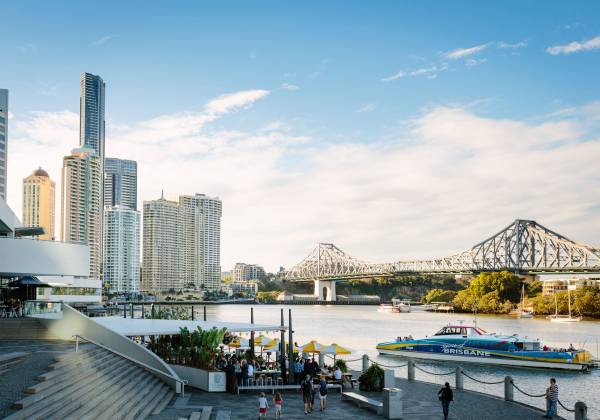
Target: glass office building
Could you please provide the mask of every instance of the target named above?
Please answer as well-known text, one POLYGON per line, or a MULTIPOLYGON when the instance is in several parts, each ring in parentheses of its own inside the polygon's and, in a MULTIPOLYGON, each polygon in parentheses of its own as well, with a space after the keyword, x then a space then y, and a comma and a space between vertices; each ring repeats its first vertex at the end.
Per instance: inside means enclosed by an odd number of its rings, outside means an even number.
POLYGON ((101 77, 87 73, 82 73, 80 79, 80 146, 93 149, 103 165, 105 154, 105 84, 101 77))
POLYGON ((137 210, 137 162, 132 160, 119 159, 115 158, 106 158, 104 166, 104 206, 122 206, 131 210, 137 210))

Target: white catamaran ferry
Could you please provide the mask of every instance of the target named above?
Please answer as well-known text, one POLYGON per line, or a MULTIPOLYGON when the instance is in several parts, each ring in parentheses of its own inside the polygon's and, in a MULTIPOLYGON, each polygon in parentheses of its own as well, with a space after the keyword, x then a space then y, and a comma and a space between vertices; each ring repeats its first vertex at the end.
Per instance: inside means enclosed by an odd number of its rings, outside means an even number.
POLYGON ((538 368, 575 370, 586 370, 591 367, 590 360, 590 353, 584 350, 568 349, 551 349, 543 345, 539 339, 531 339, 515 335, 509 336, 504 336, 488 333, 475 325, 451 324, 444 327, 431 337, 420 339, 405 338, 399 337, 395 341, 379 343, 376 347, 380 354, 402 356, 411 358, 432 360, 464 362, 538 368))

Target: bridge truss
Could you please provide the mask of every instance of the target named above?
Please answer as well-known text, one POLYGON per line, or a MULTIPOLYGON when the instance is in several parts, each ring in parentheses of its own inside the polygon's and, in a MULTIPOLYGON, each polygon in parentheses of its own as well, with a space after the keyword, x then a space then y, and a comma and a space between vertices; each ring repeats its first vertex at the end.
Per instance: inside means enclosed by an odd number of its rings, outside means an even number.
POLYGON ((506 270, 523 274, 534 273, 600 271, 600 249, 591 246, 578 243, 548 229, 534 221, 517 219, 511 225, 489 238, 465 251, 447 257, 425 260, 403 261, 377 264, 362 261, 350 256, 333 244, 321 243, 302 261, 283 274, 283 278, 297 281, 321 279, 345 279, 398 274, 403 273, 471 273, 485 271, 497 271, 506 270))

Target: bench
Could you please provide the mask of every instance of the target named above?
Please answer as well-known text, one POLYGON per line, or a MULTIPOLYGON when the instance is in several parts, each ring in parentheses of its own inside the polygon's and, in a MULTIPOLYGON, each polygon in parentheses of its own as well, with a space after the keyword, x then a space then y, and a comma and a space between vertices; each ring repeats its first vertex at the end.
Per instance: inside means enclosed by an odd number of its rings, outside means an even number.
POLYGON ((365 396, 352 392, 342 392, 342 400, 346 400, 355 402, 360 407, 368 408, 373 410, 379 415, 383 414, 383 402, 369 398, 365 396))

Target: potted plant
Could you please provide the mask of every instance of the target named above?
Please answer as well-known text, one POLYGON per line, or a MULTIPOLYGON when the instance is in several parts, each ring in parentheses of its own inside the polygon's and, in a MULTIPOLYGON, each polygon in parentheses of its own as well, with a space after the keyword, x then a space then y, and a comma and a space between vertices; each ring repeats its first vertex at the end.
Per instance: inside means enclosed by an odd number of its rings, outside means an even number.
POLYGON ((384 372, 382 368, 375 364, 372 364, 359 378, 360 387, 358 388, 362 391, 373 392, 380 392, 383 390, 384 380, 384 372))
POLYGON ((340 368, 339 369, 344 373, 346 373, 348 372, 348 368, 345 360, 341 359, 337 359, 335 363, 335 366, 340 368))

